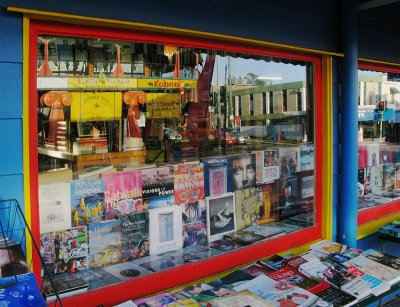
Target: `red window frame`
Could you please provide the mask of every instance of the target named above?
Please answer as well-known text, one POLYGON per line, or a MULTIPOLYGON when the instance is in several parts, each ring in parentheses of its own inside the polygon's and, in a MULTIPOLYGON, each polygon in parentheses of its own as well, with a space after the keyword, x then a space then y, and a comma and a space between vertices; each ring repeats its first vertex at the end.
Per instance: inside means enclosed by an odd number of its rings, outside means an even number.
MULTIPOLYGON (((358 212, 357 217, 357 225, 361 225, 376 220, 385 216, 390 215, 396 213, 400 211, 400 200, 394 200, 396 201, 391 201, 381 205, 371 208, 363 210, 358 212)), ((400 68, 391 66, 388 64, 381 64, 361 61, 358 65, 359 70, 360 69, 383 72, 400 73, 400 68)))
MULTIPOLYGON (((191 263, 102 288, 89 291, 85 293, 63 299, 63 305, 68 306, 80 305, 91 306, 103 305, 107 306, 131 299, 148 295, 213 275, 221 272, 291 248, 317 240, 322 238, 322 169, 323 165, 322 146, 322 124, 323 120, 322 103, 322 64, 320 55, 298 53, 282 49, 274 49, 258 44, 252 44, 248 42, 236 42, 228 40, 218 40, 211 38, 150 31, 95 27, 71 24, 59 24, 54 22, 31 20, 29 36, 29 155, 31 180, 30 181, 30 195, 32 226, 34 237, 38 242, 40 238, 39 225, 38 190, 37 109, 37 39, 39 35, 50 35, 71 37, 95 38, 139 42, 145 42, 203 48, 294 59, 313 62, 315 116, 314 117, 315 147, 316 158, 315 163, 315 225, 285 236, 256 244, 197 262, 191 263)), ((39 277, 40 265, 35 265, 35 272, 39 277)))

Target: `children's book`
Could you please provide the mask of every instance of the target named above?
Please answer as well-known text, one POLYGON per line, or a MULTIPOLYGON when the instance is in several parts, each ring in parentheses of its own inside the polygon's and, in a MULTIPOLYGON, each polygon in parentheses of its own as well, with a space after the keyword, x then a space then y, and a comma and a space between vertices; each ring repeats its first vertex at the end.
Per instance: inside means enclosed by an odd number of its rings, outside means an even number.
POLYGON ((142 174, 142 182, 143 198, 145 199, 153 197, 166 196, 170 195, 174 195, 174 177, 173 168, 169 166, 161 166, 159 167, 149 168, 145 168, 141 170, 142 174))
POLYGON ((225 296, 216 298, 209 301, 207 305, 209 307, 241 307, 245 306, 258 307, 262 307, 275 306, 267 302, 263 299, 254 293, 248 290, 243 290, 233 293, 229 294, 225 296))
POLYGON ((104 220, 104 181, 101 179, 83 179, 81 180, 73 180, 71 183, 71 218, 73 227, 78 226, 83 226, 90 223, 104 220))
POLYGON ((131 213, 120 216, 121 226, 121 261, 130 261, 137 258, 144 257, 149 255, 149 214, 147 211, 140 213, 131 213))
POLYGON ((110 220, 107 221, 91 223, 88 225, 89 233, 89 241, 90 263, 90 267, 100 267, 110 265, 121 262, 121 220, 110 220))
POLYGON ((373 249, 368 249, 363 252, 362 253, 363 256, 387 266, 391 267, 395 269, 400 270, 400 258, 397 257, 393 255, 386 253, 377 251, 373 249))
MULTIPOLYGON (((129 171, 117 172, 103 175, 104 184, 105 220, 108 220, 118 218, 122 207, 133 207, 132 203, 134 198, 142 198, 142 178, 140 170, 133 170, 129 171)), ((138 213, 143 211, 143 207, 137 204, 139 207, 133 209, 138 213)))
POLYGON ((150 245, 150 255, 156 255, 161 253, 178 249, 181 249, 183 245, 182 226, 182 208, 177 205, 173 205, 149 210, 150 228, 149 235, 151 244, 150 245))
POLYGON ((54 247, 56 271, 57 273, 62 272, 66 272, 73 273, 77 271, 89 268, 89 251, 87 227, 85 226, 79 226, 66 230, 62 230, 54 232, 54 247))
POLYGON ((234 191, 235 196, 235 200, 236 208, 235 206, 236 214, 235 213, 236 220, 236 229, 240 230, 251 226, 258 225, 259 218, 260 214, 260 204, 258 201, 256 187, 239 190, 234 191))
POLYGON ((310 248, 311 250, 315 250, 323 253, 328 254, 336 252, 343 252, 346 250, 347 246, 343 244, 340 243, 327 240, 322 240, 318 242, 311 245, 310 248))
POLYGON ((232 191, 231 184, 231 177, 230 162, 229 157, 211 157, 209 158, 204 158, 201 160, 204 165, 204 190, 205 196, 210 196, 223 194, 232 191))
POLYGON ((59 183, 39 184, 39 200, 40 222, 40 232, 44 233, 71 228, 71 204, 70 183, 66 182, 57 182, 59 183))
POLYGON ((291 285, 284 283, 277 282, 270 278, 264 275, 261 275, 257 277, 238 286, 234 287, 234 291, 248 290, 259 295, 263 299, 274 306, 301 306, 299 307, 311 306, 318 300, 318 296, 315 295, 299 287, 291 285))
POLYGON ((180 163, 174 165, 174 187, 175 203, 178 205, 202 199, 204 199, 204 172, 203 163, 196 161, 191 161, 189 162, 180 163))
POLYGON ((389 284, 392 285, 396 283, 400 280, 400 271, 392 268, 370 259, 363 255, 362 254, 345 262, 344 265, 348 266, 352 265, 360 270, 389 284))

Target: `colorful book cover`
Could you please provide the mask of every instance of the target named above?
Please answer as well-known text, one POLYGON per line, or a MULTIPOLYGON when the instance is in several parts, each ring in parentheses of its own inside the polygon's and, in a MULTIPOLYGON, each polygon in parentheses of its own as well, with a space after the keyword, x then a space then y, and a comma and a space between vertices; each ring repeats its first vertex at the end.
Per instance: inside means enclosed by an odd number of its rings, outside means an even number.
POLYGON ((395 269, 400 270, 400 258, 390 254, 382 252, 372 249, 368 249, 361 253, 363 255, 368 258, 372 260, 376 261, 384 265, 391 267, 395 269))
POLYGON ((101 179, 84 179, 80 180, 75 180, 71 181, 71 210, 72 226, 83 226, 89 223, 100 221, 102 221, 104 217, 104 181, 101 179))
POLYGON ((174 165, 174 187, 175 203, 178 205, 187 203, 202 199, 204 199, 204 171, 203 164, 198 161, 192 161, 174 165))
POLYGON ((243 283, 233 288, 236 291, 240 291, 246 289, 258 295, 263 299, 274 306, 298 306, 302 307, 311 306, 318 300, 318 296, 315 295, 308 291, 296 286, 289 285, 285 283, 276 282, 271 278, 264 275, 261 275, 249 281, 243 283))
POLYGON ((237 155, 231 156, 231 167, 232 189, 233 191, 247 188, 256 187, 256 158, 254 152, 253 154, 237 155))
POLYGON ((150 306, 159 307, 163 307, 171 304, 178 301, 178 298, 173 295, 174 294, 166 293, 162 293, 157 295, 134 301, 135 304, 140 307, 150 306))
POLYGON ((208 242, 212 242, 223 238, 227 234, 235 232, 236 228, 235 207, 235 202, 234 193, 231 192, 216 196, 211 196, 206 198, 207 204, 207 228, 208 242))
POLYGON ((181 249, 183 245, 182 226, 182 208, 177 205, 173 205, 149 210, 150 228, 149 235, 151 244, 150 245, 150 255, 157 255, 161 253, 178 249, 181 249))
POLYGON ((205 200, 198 200, 200 201, 191 202, 187 204, 183 205, 182 209, 183 229, 183 247, 199 244, 207 244, 207 236, 206 213, 206 204, 205 200))
POLYGON ((170 206, 174 206, 175 204, 175 199, 174 195, 168 195, 170 196, 153 197, 155 198, 145 199, 143 201, 143 205, 146 210, 160 208, 170 206))
POLYGON ((66 272, 73 273, 77 271, 89 268, 89 250, 87 228, 86 226, 79 226, 67 230, 57 231, 54 234, 55 261, 57 273, 62 272, 66 272))
POLYGON ((238 230, 249 227, 254 225, 258 225, 260 214, 260 204, 257 197, 257 191, 255 187, 247 188, 248 189, 238 190, 234 191, 235 197, 235 202, 236 206, 235 208, 236 212, 235 216, 236 220, 236 229, 238 230))
POLYGON ((272 221, 278 219, 279 194, 277 182, 272 182, 274 183, 265 184, 257 186, 258 200, 260 204, 260 213, 259 224, 267 223, 272 221))
POLYGON ((271 148, 265 151, 264 152, 264 157, 263 178, 263 182, 266 183, 270 183, 280 178, 280 174, 279 155, 279 149, 275 149, 271 148))
POLYGON ((300 171, 313 170, 314 170, 314 161, 315 157, 314 152, 314 144, 310 143, 303 143, 305 144, 300 144, 300 171))
POLYGON ((365 172, 365 168, 359 168, 358 171, 358 184, 357 182, 358 197, 363 197, 364 195, 364 182, 365 172))
MULTIPOLYGON (((104 196, 105 220, 108 220, 118 218, 121 210, 120 207, 120 203, 131 202, 130 199, 141 198, 142 196, 142 179, 140 170, 132 170, 130 171, 118 172, 106 174, 101 175, 104 182, 104 196)), ((143 211, 143 208, 136 208, 138 213, 143 211)))
POLYGON ((51 274, 57 273, 56 272, 55 263, 55 255, 54 236, 54 232, 48 232, 50 233, 45 233, 40 235, 40 253, 46 267, 47 271, 51 274))
POLYGON ((59 182, 61 183, 41 184, 39 186, 39 200, 40 222, 40 232, 45 233, 58 230, 69 229, 71 228, 71 202, 70 183, 66 182, 59 182))
POLYGON ((229 157, 211 157, 209 158, 205 158, 201 160, 204 165, 204 190, 205 196, 209 196, 218 195, 232 191, 231 184, 231 179, 230 162, 229 157))
POLYGON ((121 255, 122 261, 130 261, 137 258, 144 257, 149 255, 149 216, 148 212, 143 212, 141 213, 131 213, 125 214, 120 216, 121 226, 121 255))
POLYGON ((280 177, 283 178, 294 175, 298 172, 300 171, 300 148, 301 147, 298 146, 294 147, 283 147, 279 148, 280 170, 280 177))
POLYGON ((106 266, 121 262, 121 220, 110 220, 108 221, 98 222, 92 223, 88 225, 89 237, 90 265, 90 267, 106 266))
POLYGON ((143 197, 144 199, 163 196, 174 195, 174 177, 173 168, 169 166, 162 166, 164 167, 145 168, 141 170, 142 174, 142 183, 143 197))
POLYGON ((294 286, 294 285, 304 288, 300 285, 303 283, 308 279, 305 275, 302 274, 291 266, 285 266, 275 271, 268 273, 267 276, 272 279, 283 284, 285 283, 288 285, 294 286))
POLYGON ((347 246, 341 243, 336 242, 328 240, 322 240, 318 242, 311 245, 310 248, 312 250, 318 251, 323 253, 328 254, 336 252, 340 252, 338 253, 344 252, 347 248, 347 246))
POLYGON ((2 306, 23 306, 46 307, 47 305, 44 300, 33 273, 27 273, 14 276, 4 277, 0 277, 0 285, 9 285, 0 287, 0 300, 2 306))

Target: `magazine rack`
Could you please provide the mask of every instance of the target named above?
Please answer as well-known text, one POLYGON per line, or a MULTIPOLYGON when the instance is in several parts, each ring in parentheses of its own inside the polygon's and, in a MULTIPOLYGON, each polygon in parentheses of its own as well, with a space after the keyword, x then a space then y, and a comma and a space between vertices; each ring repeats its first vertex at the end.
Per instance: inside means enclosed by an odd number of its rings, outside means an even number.
MULTIPOLYGON (((42 268, 42 275, 49 280, 51 286, 56 294, 55 306, 59 303, 60 307, 62 304, 61 300, 57 292, 53 281, 46 267, 38 246, 34 239, 30 228, 26 220, 23 212, 17 200, 15 199, 7 199, 5 200, 0 200, 0 240, 3 250, 5 249, 7 252, 5 257, 7 258, 7 253, 10 262, 7 266, 13 278, 14 282, 0 285, 3 288, 16 284, 18 274, 28 272, 32 266, 33 259, 37 256, 39 257, 42 268), (22 247, 23 259, 19 262, 15 261, 16 256, 11 253, 13 244, 22 247), (27 244, 32 244, 32 253, 27 260, 26 251, 27 244)), ((42 291, 43 283, 39 287, 42 291)))

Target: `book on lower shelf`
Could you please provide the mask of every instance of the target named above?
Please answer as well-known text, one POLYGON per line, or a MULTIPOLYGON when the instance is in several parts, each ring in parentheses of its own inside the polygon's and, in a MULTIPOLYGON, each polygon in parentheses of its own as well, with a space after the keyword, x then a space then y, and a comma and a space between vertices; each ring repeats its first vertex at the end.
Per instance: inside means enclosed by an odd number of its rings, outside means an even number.
POLYGON ((44 279, 43 284, 43 288, 42 292, 43 296, 47 302, 55 300, 57 296, 56 292, 60 298, 74 295, 88 291, 89 286, 89 282, 88 282, 72 273, 60 273, 62 274, 53 275, 49 277, 44 279), (48 279, 51 278, 55 287, 55 290, 48 279))
POLYGON ((395 269, 400 270, 400 258, 397 257, 393 255, 386 253, 377 251, 373 249, 369 249, 362 252, 363 253, 361 254, 370 259, 395 269))

